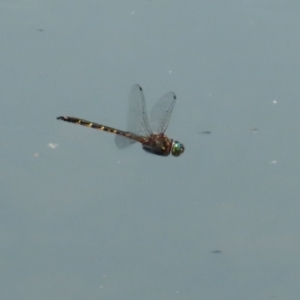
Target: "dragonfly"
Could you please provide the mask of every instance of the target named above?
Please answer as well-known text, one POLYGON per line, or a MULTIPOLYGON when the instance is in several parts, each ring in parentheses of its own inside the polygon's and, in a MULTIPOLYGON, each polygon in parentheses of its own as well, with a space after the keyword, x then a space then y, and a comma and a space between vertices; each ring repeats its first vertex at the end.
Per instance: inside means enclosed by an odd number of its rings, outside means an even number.
POLYGON ((144 93, 142 87, 136 84, 131 88, 129 99, 129 110, 127 122, 127 131, 120 130, 107 126, 88 121, 80 118, 67 116, 60 116, 56 119, 77 124, 115 134, 115 141, 118 148, 124 148, 136 142, 141 143, 144 150, 151 153, 162 156, 167 156, 171 153, 173 156, 178 157, 183 153, 185 148, 183 144, 170 138, 165 135, 176 100, 176 96, 173 92, 169 92, 162 96, 152 110, 150 114, 150 120, 148 118, 144 93))

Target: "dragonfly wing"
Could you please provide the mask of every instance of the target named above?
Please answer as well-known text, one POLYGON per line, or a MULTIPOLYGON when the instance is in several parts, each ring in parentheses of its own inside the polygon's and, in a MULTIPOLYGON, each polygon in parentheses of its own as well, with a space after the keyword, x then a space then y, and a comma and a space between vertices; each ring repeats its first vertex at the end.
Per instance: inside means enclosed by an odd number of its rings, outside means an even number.
POLYGON ((138 85, 134 85, 131 90, 129 98, 129 110, 127 122, 127 130, 130 132, 140 136, 147 136, 151 134, 151 130, 147 114, 146 109, 145 97, 142 88, 138 85))
POLYGON ((153 108, 150 115, 150 122, 152 130, 155 133, 164 133, 166 130, 168 126, 170 120, 171 114, 175 104, 176 100, 176 96, 173 92, 169 92, 162 96, 158 102, 153 108))
POLYGON ((115 135, 115 143, 119 149, 122 149, 127 147, 131 145, 136 142, 135 140, 122 136, 119 135, 115 135))

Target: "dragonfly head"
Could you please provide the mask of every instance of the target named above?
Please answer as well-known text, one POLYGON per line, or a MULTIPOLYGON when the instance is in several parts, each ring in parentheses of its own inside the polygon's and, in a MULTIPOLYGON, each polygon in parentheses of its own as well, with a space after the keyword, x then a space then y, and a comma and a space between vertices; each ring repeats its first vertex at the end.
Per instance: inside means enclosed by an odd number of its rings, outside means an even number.
POLYGON ((171 152, 173 156, 177 157, 181 155, 184 151, 184 145, 177 141, 173 141, 172 144, 171 152))

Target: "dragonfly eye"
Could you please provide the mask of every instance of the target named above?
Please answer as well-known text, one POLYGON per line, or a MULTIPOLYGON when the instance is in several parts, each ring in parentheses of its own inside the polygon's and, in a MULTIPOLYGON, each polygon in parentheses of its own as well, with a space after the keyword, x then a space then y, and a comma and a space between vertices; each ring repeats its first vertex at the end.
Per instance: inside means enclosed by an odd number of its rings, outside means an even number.
POLYGON ((176 157, 180 156, 184 151, 184 147, 182 143, 181 145, 181 143, 177 141, 173 141, 172 146, 172 155, 176 157))

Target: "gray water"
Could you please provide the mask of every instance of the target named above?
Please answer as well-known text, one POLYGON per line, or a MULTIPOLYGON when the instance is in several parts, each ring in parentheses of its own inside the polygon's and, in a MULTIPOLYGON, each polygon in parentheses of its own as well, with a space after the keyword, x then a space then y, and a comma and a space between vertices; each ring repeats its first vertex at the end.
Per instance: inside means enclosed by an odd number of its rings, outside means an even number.
POLYGON ((73 1, 1 0, 0 5, 0 79, 1 115, 0 298, 8 300, 83 299, 120 299, 124 300, 209 299, 224 300, 299 299, 300 287, 299 179, 300 43, 300 2, 275 0, 231 1, 130 0, 73 1), (114 135, 55 120, 60 115, 75 116, 125 130, 130 87, 137 82, 144 89, 149 110, 165 92, 174 91, 178 99, 166 134, 185 144, 186 152, 180 157, 160 157, 146 153, 137 144, 121 151, 114 145, 114 135))

